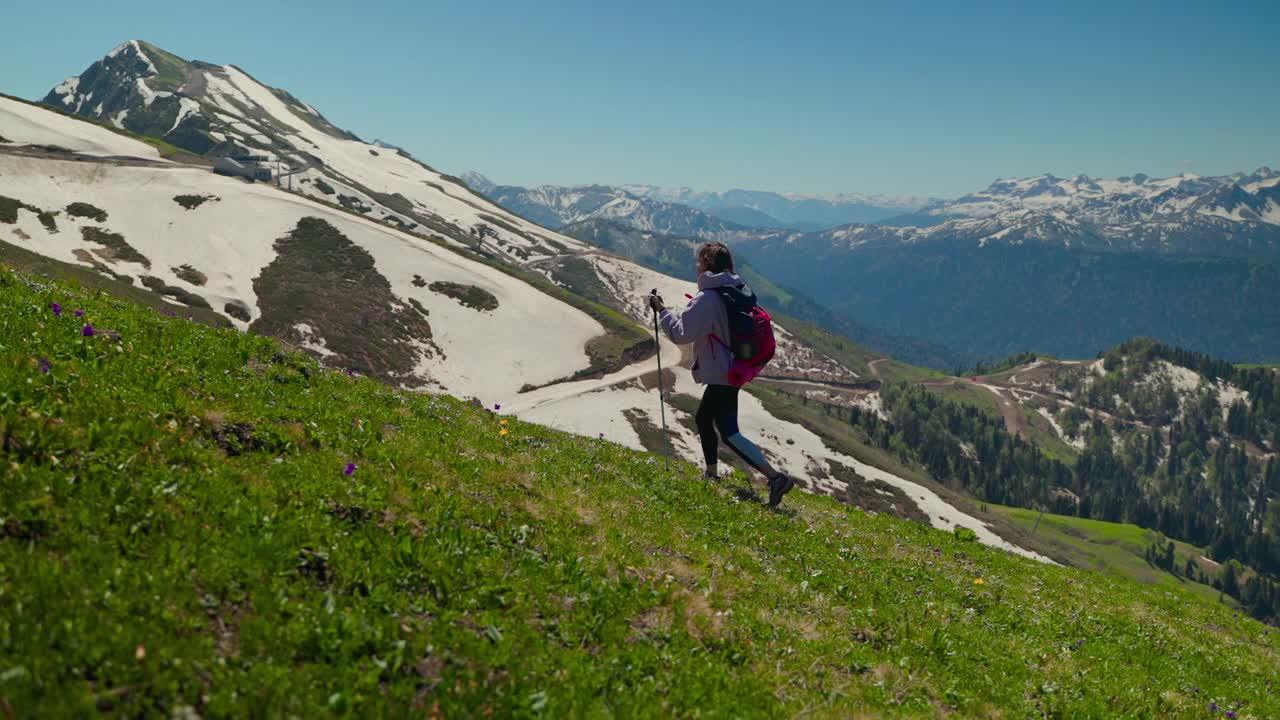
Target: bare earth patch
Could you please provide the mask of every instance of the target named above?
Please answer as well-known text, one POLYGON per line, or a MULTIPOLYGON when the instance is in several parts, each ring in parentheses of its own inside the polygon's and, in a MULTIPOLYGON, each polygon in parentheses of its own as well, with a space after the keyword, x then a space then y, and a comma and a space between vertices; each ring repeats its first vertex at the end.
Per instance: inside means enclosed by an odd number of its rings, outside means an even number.
POLYGON ((225 314, 233 318, 246 322, 252 321, 251 314, 249 308, 239 301, 233 301, 225 304, 224 309, 225 314))
POLYGON ((424 315, 393 293, 389 281, 377 271, 372 256, 323 219, 303 217, 289 234, 275 241, 277 256, 253 282, 262 315, 252 324, 251 330, 302 344, 298 326, 306 326, 314 337, 323 340, 328 364, 359 369, 392 382, 416 385, 422 382, 414 376, 420 360, 438 351, 432 341, 432 330, 424 315))
POLYGON ((185 264, 171 269, 177 277, 191 284, 198 286, 203 286, 207 284, 207 276, 188 264, 185 264))
POLYGON ((429 290, 447 296, 457 301, 463 306, 480 311, 489 311, 496 310, 499 306, 498 300, 492 293, 475 286, 449 282, 438 281, 430 283, 429 290))
POLYGON ((168 285, 162 280, 153 276, 143 275, 141 279, 142 284, 156 293, 173 298, 189 306, 207 309, 212 309, 207 301, 202 297, 179 287, 168 285))
POLYGON ((151 265, 150 261, 129 244, 122 235, 95 227, 81 227, 81 233, 84 240, 95 244, 102 245, 104 249, 96 250, 95 254, 109 262, 119 261, 124 262, 138 263, 149 269, 151 265))
POLYGON ((78 248, 72 252, 76 259, 92 266, 97 271, 121 281, 133 284, 133 279, 129 276, 117 273, 87 250, 78 248))
POLYGON ((193 210, 205 203, 211 201, 215 202, 220 201, 219 197, 212 195, 193 195, 189 194, 176 196, 172 199, 187 210, 193 210))
POLYGON ((99 223, 104 222, 109 218, 107 212, 90 204, 81 202, 73 202, 66 207, 67 216, 85 218, 99 223))

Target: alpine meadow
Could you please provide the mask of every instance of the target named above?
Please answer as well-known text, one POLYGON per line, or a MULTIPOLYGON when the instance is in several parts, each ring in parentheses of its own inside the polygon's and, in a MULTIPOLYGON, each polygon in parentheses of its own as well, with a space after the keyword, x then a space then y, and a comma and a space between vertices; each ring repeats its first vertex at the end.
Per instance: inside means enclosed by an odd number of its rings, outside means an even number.
MULTIPOLYGON (((787 5, 471 6, 380 0, 359 9, 229 3, 216 14, 134 0, 116 8, 83 8, 55 42, 18 32, 0 58, 0 482, 0 711, 6 717, 779 718, 1280 718, 1280 173, 1275 168, 1280 89, 1267 57, 1280 15, 1270 4, 1162 9, 923 4, 913 9, 805 0, 787 5)), ((54 27, 65 18, 56 4, 6 10, 13 29, 54 27)))

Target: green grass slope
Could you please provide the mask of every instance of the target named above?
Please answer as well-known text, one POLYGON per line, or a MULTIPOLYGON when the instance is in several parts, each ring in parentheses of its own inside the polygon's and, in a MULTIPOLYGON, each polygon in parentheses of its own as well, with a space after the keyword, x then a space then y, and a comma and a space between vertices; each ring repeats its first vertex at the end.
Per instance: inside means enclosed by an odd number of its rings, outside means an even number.
MULTIPOLYGON (((1221 597, 1220 592, 1208 585, 1177 577, 1147 562, 1144 555, 1147 548, 1159 538, 1161 544, 1169 541, 1154 531, 1132 525, 1045 513, 1042 518, 1037 511, 988 504, 987 508, 992 512, 1006 517, 1029 532, 1034 528, 1033 536, 1057 555, 1068 558, 1073 566, 1124 576, 1145 583, 1186 590, 1214 603, 1221 597)), ((1180 572, 1188 559, 1212 574, 1217 572, 1213 563, 1204 560, 1204 550, 1183 542, 1173 540, 1175 547, 1175 566, 1180 572)), ((1235 605, 1233 600, 1225 597, 1225 602, 1235 605)))
POLYGON ((686 464, 665 471, 653 456, 500 417, 449 398, 411 394, 323 369, 265 339, 169 317, 95 293, 0 270, 0 702, 7 715, 238 716, 533 716, 1208 717, 1211 701, 1246 718, 1280 715, 1272 682, 1280 656, 1280 639, 1260 624, 1184 592, 1020 559, 925 527, 794 492, 781 512, 768 511, 740 481, 706 485, 686 464))

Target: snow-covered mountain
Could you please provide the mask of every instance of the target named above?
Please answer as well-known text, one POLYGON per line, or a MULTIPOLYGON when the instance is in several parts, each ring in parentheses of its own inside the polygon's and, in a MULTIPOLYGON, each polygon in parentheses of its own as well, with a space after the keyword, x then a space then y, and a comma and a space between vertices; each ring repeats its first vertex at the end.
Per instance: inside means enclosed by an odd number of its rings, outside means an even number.
MULTIPOLYGON (((399 384, 444 391, 585 435, 644 448, 659 415, 644 295, 655 286, 673 303, 694 290, 692 283, 656 273, 519 218, 414 160, 298 119, 307 107, 263 86, 235 67, 189 63, 184 82, 167 91, 201 104, 188 115, 250 117, 279 157, 306 164, 306 182, 287 188, 216 175, 207 167, 159 158, 155 145, 132 138, 109 117, 99 125, 16 100, 0 97, 0 253, 37 253, 63 265, 97 271, 119 287, 145 288, 178 304, 220 313, 234 326, 280 337, 340 368, 356 368, 399 384), (380 211, 345 209, 311 187, 322 181, 364 194, 380 211), (381 212, 398 212, 404 222, 389 221, 381 212), (599 358, 611 352, 618 362, 602 365, 599 358), (590 296, 618 311, 612 315, 590 296)), ((937 527, 973 526, 985 542, 1021 552, 974 518, 949 505, 934 491, 832 448, 810 428, 776 417, 754 396, 743 396, 743 423, 759 430, 773 460, 814 492, 846 494, 852 483, 871 483, 891 504, 920 511, 937 527)), ((859 374, 779 327, 782 342, 776 367, 804 376, 808 367, 855 382, 859 374)), ((688 405, 667 408, 675 451, 692 460, 700 455, 688 405)), ((667 387, 689 399, 696 389, 679 349, 663 340, 667 387)), ((133 72, 148 72, 149 46, 129 42, 108 59, 134 57, 133 72)), ((110 86, 84 78, 85 98, 61 104, 69 111, 84 107, 110 86)), ((144 104, 149 74, 112 93, 144 104)))
POLYGON ((724 237, 748 229, 687 205, 646 198, 613 186, 595 185, 568 187, 546 185, 529 188, 496 184, 478 173, 467 173, 462 177, 472 189, 483 194, 506 209, 547 227, 559 229, 567 225, 594 220, 616 221, 642 230, 680 235, 706 237, 724 237))
POLYGON ((852 193, 819 195, 736 189, 721 192, 699 191, 688 188, 664 188, 648 185, 623 185, 622 189, 639 197, 690 206, 749 227, 786 228, 800 230, 818 230, 851 223, 873 223, 920 209, 935 203, 936 199, 923 197, 852 193))
POLYGON ((920 215, 944 220, 955 217, 989 217, 1016 210, 1030 210, 1067 215, 1102 226, 1124 225, 1128 223, 1157 221, 1189 211, 1239 221, 1280 222, 1280 203, 1265 201, 1275 199, 1274 189, 1280 181, 1280 175, 1266 166, 1252 172, 1221 176, 1203 176, 1186 174, 1165 178, 1152 178, 1143 174, 1115 179, 1092 178, 1082 175, 1067 179, 1046 175, 1027 178, 997 179, 987 189, 925 209, 920 215), (1264 196, 1261 204, 1250 204, 1249 197, 1256 199, 1260 192, 1264 196))
POLYGON ((645 230, 675 234, 715 234, 722 237, 729 233, 760 228, 812 231, 855 222, 872 222, 918 210, 936 201, 924 198, 859 195, 814 196, 745 190, 706 192, 686 188, 670 189, 647 185, 522 186, 499 185, 480 173, 468 172, 460 176, 470 187, 519 214, 552 227, 593 220, 617 221, 645 230))
POLYGON ((125 284, 146 287, 186 305, 218 311, 237 327, 278 336, 339 366, 372 373, 399 384, 443 390, 462 395, 515 394, 524 383, 543 384, 589 367, 586 342, 607 332, 598 321, 496 268, 461 255, 446 244, 434 243, 268 185, 213 174, 207 169, 158 160, 151 145, 33 106, 0 98, 0 134, 14 142, 0 148, 0 194, 18 207, 12 225, 0 225, 0 241, 70 264, 92 268, 125 284), (46 143, 70 150, 108 148, 109 157, 94 158, 15 145, 29 139, 25 127, 42 127, 47 132, 78 125, 77 132, 46 143), (507 359, 488 348, 493 336, 509 337, 516 344, 550 338, 544 349, 523 359, 519 378, 507 371, 507 359))
POLYGON ((401 150, 384 143, 365 143, 352 133, 337 128, 311 106, 283 90, 268 87, 235 66, 186 60, 136 39, 119 46, 80 75, 63 82, 43 99, 50 106, 168 142, 187 151, 208 156, 263 156, 286 177, 282 183, 311 198, 342 207, 367 218, 470 245, 483 252, 523 262, 540 255, 553 255, 580 244, 567 239, 551 240, 545 230, 486 201, 457 180, 437 172, 401 150))
POLYGON ((512 211, 553 228, 593 220, 615 221, 644 230, 703 238, 744 242, 777 241, 849 248, 954 241, 975 245, 1040 243, 1074 249, 1246 257, 1280 252, 1280 174, 1264 166, 1253 172, 1221 176, 1184 175, 1156 179, 1141 174, 1112 180, 1083 176, 1067 179, 1046 175, 1029 178, 999 179, 983 190, 949 201, 853 195, 816 197, 747 191, 712 193, 638 185, 626 186, 534 187, 501 186, 474 172, 466 175, 468 185, 512 211), (877 207, 874 220, 824 224, 821 230, 805 230, 795 207, 857 208, 861 202, 877 207))
POLYGON ((854 247, 865 244, 912 243, 945 240, 1014 244, 1037 242, 1082 249, 1230 256, 1272 255, 1280 250, 1280 174, 1264 166, 1254 172, 1220 176, 1183 175, 1166 178, 1152 178, 1141 174, 1112 180, 1083 176, 1067 179, 1046 175, 1028 178, 997 180, 984 190, 933 205, 918 212, 896 218, 881 226, 849 226, 827 230, 819 236, 854 247))

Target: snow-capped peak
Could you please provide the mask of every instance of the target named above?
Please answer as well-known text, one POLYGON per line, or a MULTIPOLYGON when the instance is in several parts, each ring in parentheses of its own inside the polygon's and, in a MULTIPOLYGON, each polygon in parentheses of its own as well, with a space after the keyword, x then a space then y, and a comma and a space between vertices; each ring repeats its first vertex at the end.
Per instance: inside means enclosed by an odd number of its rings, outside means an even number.
POLYGON ((1162 178, 1153 178, 1144 174, 1108 179, 1080 175, 1066 179, 1047 174, 1024 178, 999 178, 984 190, 930 208, 925 213, 940 222, 964 218, 992 218, 1019 208, 1058 213, 1063 217, 1102 228, 1115 228, 1114 234, 1119 237, 1131 231, 1134 224, 1170 223, 1195 224, 1198 216, 1223 220, 1277 224, 1277 213, 1269 212, 1268 182, 1274 173, 1268 168, 1261 168, 1251 175, 1205 176, 1188 173, 1162 178))

